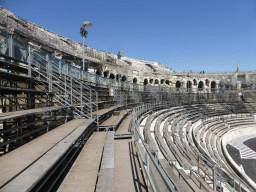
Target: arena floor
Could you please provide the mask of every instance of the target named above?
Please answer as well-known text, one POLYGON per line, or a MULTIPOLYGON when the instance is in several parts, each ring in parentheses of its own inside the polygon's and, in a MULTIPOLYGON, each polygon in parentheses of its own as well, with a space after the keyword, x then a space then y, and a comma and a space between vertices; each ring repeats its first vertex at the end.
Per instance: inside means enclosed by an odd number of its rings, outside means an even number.
MULTIPOLYGON (((233 159, 239 166, 242 165, 242 167, 245 173, 256 183, 256 158, 252 159, 241 158, 239 150, 229 144, 228 143, 226 147, 230 155, 233 159)), ((253 139, 249 139, 242 143, 251 149, 256 152, 256 138, 251 138, 253 139)))

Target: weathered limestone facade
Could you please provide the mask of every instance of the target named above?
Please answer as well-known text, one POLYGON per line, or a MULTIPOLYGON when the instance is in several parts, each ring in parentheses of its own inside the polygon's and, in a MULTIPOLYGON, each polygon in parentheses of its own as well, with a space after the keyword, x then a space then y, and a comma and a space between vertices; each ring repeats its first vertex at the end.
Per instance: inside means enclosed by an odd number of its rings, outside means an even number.
MULTIPOLYGON (((117 58, 117 55, 109 53, 86 46, 85 50, 86 60, 86 70, 91 73, 99 75, 106 78, 117 79, 120 75, 122 81, 130 82, 139 84, 183 88, 216 88, 225 86, 234 87, 242 87, 255 86, 256 82, 256 71, 245 72, 241 72, 238 65, 237 72, 231 73, 207 73, 201 74, 195 73, 191 73, 184 71, 172 71, 164 67, 161 63, 139 60, 122 56, 119 62, 117 58)), ((30 22, 19 19, 12 13, 0 6, 0 27, 1 31, 8 31, 5 35, 1 32, 0 39, 0 52, 3 54, 9 54, 9 56, 20 55, 20 59, 27 60, 28 48, 21 44, 10 47, 10 41, 14 39, 27 42, 38 49, 41 49, 54 56, 80 69, 82 65, 82 44, 76 42, 56 34, 30 22)))

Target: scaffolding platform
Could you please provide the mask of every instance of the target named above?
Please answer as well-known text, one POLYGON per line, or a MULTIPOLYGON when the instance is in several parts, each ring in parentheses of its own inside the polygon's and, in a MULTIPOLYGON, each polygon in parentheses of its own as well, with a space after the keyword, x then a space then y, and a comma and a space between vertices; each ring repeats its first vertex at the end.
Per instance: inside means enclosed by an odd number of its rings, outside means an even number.
MULTIPOLYGON (((100 110, 98 110, 98 116, 103 116, 109 113, 114 112, 114 111, 119 109, 120 108, 124 106, 121 105, 116 105, 109 108, 105 108, 100 110)), ((90 116, 92 114, 93 117, 97 115, 97 111, 90 113, 87 115, 90 116)))
POLYGON ((109 118, 101 124, 100 123, 99 130, 109 131, 107 130, 110 130, 115 131, 118 126, 131 110, 129 109, 125 109, 127 110, 122 110, 119 115, 114 115, 109 118))
POLYGON ((115 138, 121 138, 128 137, 132 137, 133 133, 133 130, 131 122, 132 120, 132 114, 131 114, 127 116, 121 124, 116 131, 115 136, 115 138))
POLYGON ((96 191, 95 190, 96 182, 97 182, 98 172, 100 166, 102 155, 104 145, 107 134, 107 132, 94 132, 86 143, 76 160, 75 162, 69 171, 64 180, 61 184, 58 190, 58 192, 83 191, 92 192, 96 191))
POLYGON ((4 120, 14 119, 28 115, 32 115, 34 114, 47 112, 57 110, 66 109, 64 108, 69 108, 69 106, 53 106, 49 107, 39 108, 33 109, 23 110, 11 112, 4 113, 0 113, 0 121, 6 121, 4 120))
POLYGON ((0 191, 26 191, 30 190, 34 188, 39 188, 42 186, 38 186, 43 178, 48 180, 47 174, 53 174, 49 171, 54 167, 58 167, 60 162, 62 162, 61 159, 66 157, 74 147, 76 142, 81 138, 87 128, 93 123, 93 119, 77 119, 68 122, 41 136, 28 143, 9 153, 1 157, 0 158, 0 179, 0 191))

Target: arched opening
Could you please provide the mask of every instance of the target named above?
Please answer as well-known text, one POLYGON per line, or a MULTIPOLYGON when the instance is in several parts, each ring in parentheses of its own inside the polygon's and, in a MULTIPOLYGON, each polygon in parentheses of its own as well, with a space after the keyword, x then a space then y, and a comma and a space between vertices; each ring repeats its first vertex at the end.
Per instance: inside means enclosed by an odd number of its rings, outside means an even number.
POLYGON ((154 83, 153 82, 153 79, 150 79, 150 84, 154 83))
POLYGON ((210 87, 209 86, 210 82, 207 78, 205 81, 206 86, 210 87))
POLYGON ((161 84, 162 84, 166 81, 164 79, 161 79, 161 84))
POLYGON ((123 76, 121 80, 122 81, 124 81, 125 82, 127 78, 125 77, 127 76, 123 76))
POLYGON ((192 88, 192 83, 193 82, 189 81, 187 83, 187 88, 192 88))
POLYGON ((116 80, 119 80, 120 75, 118 73, 116 76, 116 80))
POLYGON ((217 82, 213 81, 211 83, 211 89, 215 89, 216 87, 216 83, 217 82))
POLYGON ((180 88, 181 86, 181 82, 180 81, 176 81, 176 88, 180 88))
POLYGON ((101 70, 97 70, 96 73, 96 75, 100 75, 101 76, 102 75, 102 71, 101 70))
POLYGON ((106 71, 104 73, 104 77, 108 77, 108 73, 110 72, 106 71))
POLYGON ((137 83, 137 78, 133 78, 133 83, 137 83))
POLYGON ((159 80, 157 78, 155 81, 155 84, 159 84, 159 80))
POLYGON ((148 79, 144 79, 144 85, 147 85, 148 83, 148 79))
POLYGON ((112 72, 110 75, 110 79, 115 79, 115 76, 112 72))
POLYGON ((167 80, 164 82, 168 85, 171 83, 169 82, 171 81, 167 80))
POLYGON ((196 86, 197 86, 197 80, 195 78, 193 81, 193 85, 196 86))
POLYGON ((198 87, 199 89, 203 89, 204 87, 204 83, 201 81, 200 80, 198 87))

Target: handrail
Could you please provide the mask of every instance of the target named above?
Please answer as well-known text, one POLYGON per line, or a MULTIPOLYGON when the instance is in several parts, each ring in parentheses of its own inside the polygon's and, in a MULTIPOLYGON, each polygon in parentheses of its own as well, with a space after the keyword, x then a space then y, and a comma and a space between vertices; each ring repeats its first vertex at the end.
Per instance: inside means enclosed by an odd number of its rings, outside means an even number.
MULTIPOLYGON (((143 105, 134 108, 132 113, 133 115, 132 124, 133 122, 134 136, 134 140, 138 149, 139 154, 140 152, 140 157, 145 161, 143 157, 143 155, 140 150, 139 147, 138 139, 140 139, 144 147, 146 154, 152 161, 157 170, 158 171, 169 190, 174 192, 176 191, 175 189, 166 175, 162 169, 158 164, 157 161, 150 151, 149 147, 146 143, 141 135, 139 129, 138 131, 136 120, 137 116, 141 115, 142 113, 146 111, 151 110, 157 107, 166 107, 171 103, 166 102, 162 103, 161 102, 159 103, 155 103, 143 105)), ((153 191, 157 191, 154 182, 151 177, 149 171, 149 161, 147 158, 147 165, 143 164, 145 167, 146 173, 150 183, 153 190, 153 191)))

